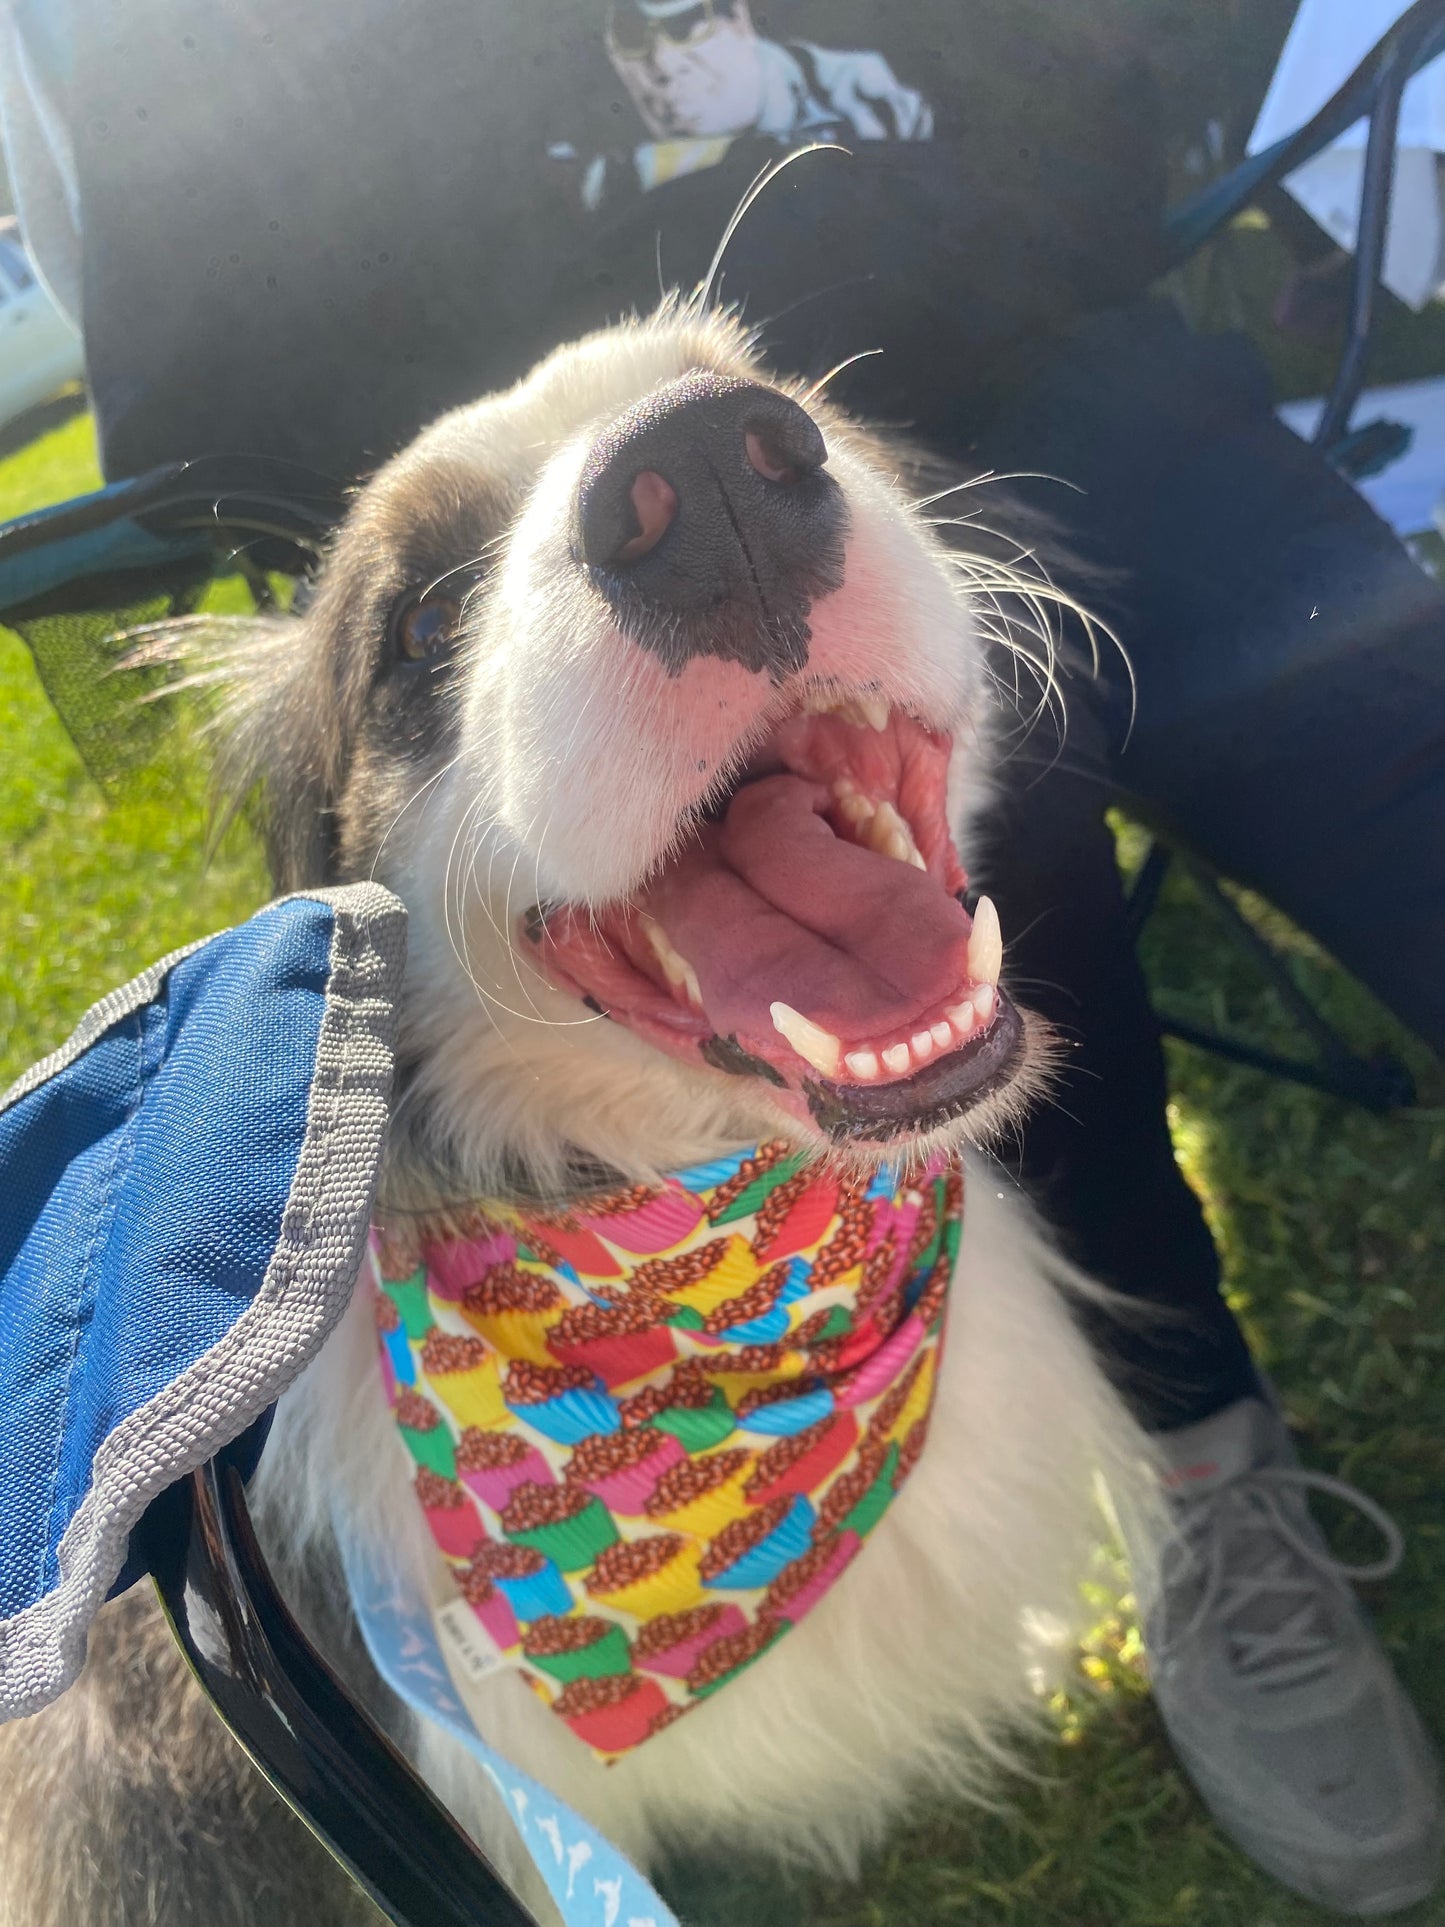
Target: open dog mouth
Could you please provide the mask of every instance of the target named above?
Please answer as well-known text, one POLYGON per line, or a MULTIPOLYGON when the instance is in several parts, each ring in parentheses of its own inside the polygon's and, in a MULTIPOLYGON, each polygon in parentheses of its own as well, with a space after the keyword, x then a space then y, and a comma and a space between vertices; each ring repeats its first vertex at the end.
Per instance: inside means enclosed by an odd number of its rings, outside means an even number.
POLYGON ((967 882, 948 828, 946 802, 952 740, 876 694, 815 687, 749 756, 726 793, 686 825, 672 856, 627 903, 592 911, 566 904, 531 912, 524 929, 548 978, 655 1046, 687 1062, 768 1080, 782 1103, 839 1141, 890 1143, 956 1119, 1011 1080, 1022 1052, 1022 1021, 998 986, 1003 947, 997 914, 986 897, 969 917, 961 898, 967 882))

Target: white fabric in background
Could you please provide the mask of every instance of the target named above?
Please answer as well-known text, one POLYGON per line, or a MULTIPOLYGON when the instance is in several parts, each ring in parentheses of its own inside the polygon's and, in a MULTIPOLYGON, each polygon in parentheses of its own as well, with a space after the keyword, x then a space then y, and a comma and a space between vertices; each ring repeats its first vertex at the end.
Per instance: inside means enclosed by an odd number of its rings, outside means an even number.
MULTIPOLYGON (((1434 528, 1436 509, 1445 503, 1445 377, 1369 389, 1361 395, 1351 418, 1357 426, 1379 418, 1411 425, 1415 433, 1409 450, 1378 475, 1363 480, 1357 485, 1374 510, 1404 538, 1434 528)), ((1285 403, 1277 411, 1282 421, 1305 440, 1312 435, 1323 405, 1318 399, 1285 403)))
MULTIPOLYGON (((1418 310, 1445 285, 1445 187, 1441 158, 1445 151, 1445 57, 1440 57, 1413 78, 1404 92, 1398 139, 1392 213, 1382 279, 1399 298, 1418 310)), ((1407 11, 1410 0, 1302 0, 1249 142, 1249 153, 1258 152, 1299 128, 1319 110, 1384 34, 1407 11)), ((1338 243, 1353 251, 1368 123, 1363 118, 1327 149, 1287 178, 1284 186, 1338 243)))

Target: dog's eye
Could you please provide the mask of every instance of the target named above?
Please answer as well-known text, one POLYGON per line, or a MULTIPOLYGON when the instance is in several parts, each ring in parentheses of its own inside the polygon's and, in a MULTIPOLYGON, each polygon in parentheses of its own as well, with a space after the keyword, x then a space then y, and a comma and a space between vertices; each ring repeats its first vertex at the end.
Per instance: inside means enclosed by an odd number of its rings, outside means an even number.
POLYGON ((394 609, 390 623, 390 640, 393 654, 403 660, 420 663, 435 660, 444 654, 456 640, 461 621, 463 598, 461 594, 439 588, 405 598, 394 609))

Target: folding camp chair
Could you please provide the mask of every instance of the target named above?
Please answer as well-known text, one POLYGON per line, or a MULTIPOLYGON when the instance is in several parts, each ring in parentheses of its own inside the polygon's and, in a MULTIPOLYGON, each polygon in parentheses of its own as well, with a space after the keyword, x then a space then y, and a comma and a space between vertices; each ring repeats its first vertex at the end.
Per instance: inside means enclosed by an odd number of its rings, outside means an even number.
MULTIPOLYGON (((219 1714, 270 1782, 398 1927, 506 1927, 534 1919, 305 1640, 272 1584, 249 1523, 243 1473, 258 1444, 254 1437, 233 1447, 153 1504, 133 1541, 133 1563, 152 1574, 197 1678, 219 1714)), ((344 507, 338 482, 272 459, 216 457, 166 466, 0 528, 0 618, 30 642, 42 677, 92 773, 106 787, 155 752, 155 717, 94 668, 104 639, 191 606, 204 585, 221 575, 241 573, 264 603, 272 572, 304 578, 344 507)), ((1401 92, 1408 76, 1445 48, 1445 0, 1419 0, 1318 115, 1288 141, 1247 162, 1176 211, 1168 224, 1173 260, 1184 261, 1249 204, 1364 114, 1371 117, 1347 347, 1315 440, 1342 467, 1350 462, 1349 418, 1363 381, 1389 208, 1393 152, 1401 92)), ((1135 883, 1131 912, 1142 928, 1171 861, 1184 860, 1207 897, 1227 916, 1321 1050, 1318 1064, 1283 1059, 1167 1019, 1166 1032, 1381 1111, 1409 1100, 1412 1086, 1402 1065, 1358 1058, 1304 1000, 1284 964, 1203 869, 1155 843, 1135 883)))
MULTIPOLYGON (((1175 209, 1167 220, 1172 263, 1179 266, 1219 233, 1243 210, 1275 190, 1283 179, 1367 114, 1369 120, 1345 344, 1336 376, 1314 432, 1313 443, 1344 475, 1355 476, 1381 442, 1381 423, 1351 427, 1351 417, 1364 383, 1385 251, 1401 98, 1408 78, 1445 48, 1445 9, 1434 0, 1418 0, 1309 122, 1175 209)), ((1317 1089, 1375 1112, 1386 1112, 1414 1102, 1414 1080, 1405 1065, 1388 1052, 1366 1058, 1355 1052, 1301 991, 1287 962, 1236 905, 1207 865, 1156 840, 1150 844, 1133 882, 1129 905, 1131 927, 1139 936, 1158 900, 1172 863, 1186 868, 1196 892, 1253 959, 1319 1053, 1314 1061, 1282 1057, 1236 1038, 1160 1014, 1163 1033, 1254 1069, 1317 1089)))

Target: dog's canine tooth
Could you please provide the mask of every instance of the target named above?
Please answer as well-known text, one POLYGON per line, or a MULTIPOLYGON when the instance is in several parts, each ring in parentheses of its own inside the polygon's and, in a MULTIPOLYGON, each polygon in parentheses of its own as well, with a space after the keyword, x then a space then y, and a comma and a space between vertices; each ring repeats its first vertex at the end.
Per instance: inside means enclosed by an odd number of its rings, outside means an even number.
POLYGON ((909 1044, 905 1041, 884 1049, 881 1054, 884 1066, 894 1074, 902 1073, 908 1069, 911 1061, 909 1044))
POLYGON ((850 1073, 861 1081, 870 1081, 876 1079, 880 1073, 878 1056, 872 1050, 861 1050, 846 1054, 843 1061, 850 1073))
POLYGON ((690 1002, 700 1011, 704 1009, 700 989, 700 985, 694 967, 686 963, 683 984, 690 1002))
POLYGON ((770 1005, 770 1014, 775 1028, 798 1054, 822 1075, 831 1078, 837 1075, 842 1054, 841 1042, 837 1037, 809 1020, 786 1003, 775 1001, 770 1005))
POLYGON ((888 726, 890 707, 886 698, 880 694, 862 695, 856 699, 856 705, 862 715, 864 723, 875 732, 884 733, 888 726))
POLYGON ((974 912, 967 954, 967 966, 970 978, 976 985, 997 986, 1002 963, 1003 948, 999 918, 995 907, 988 896, 980 896, 974 912))

